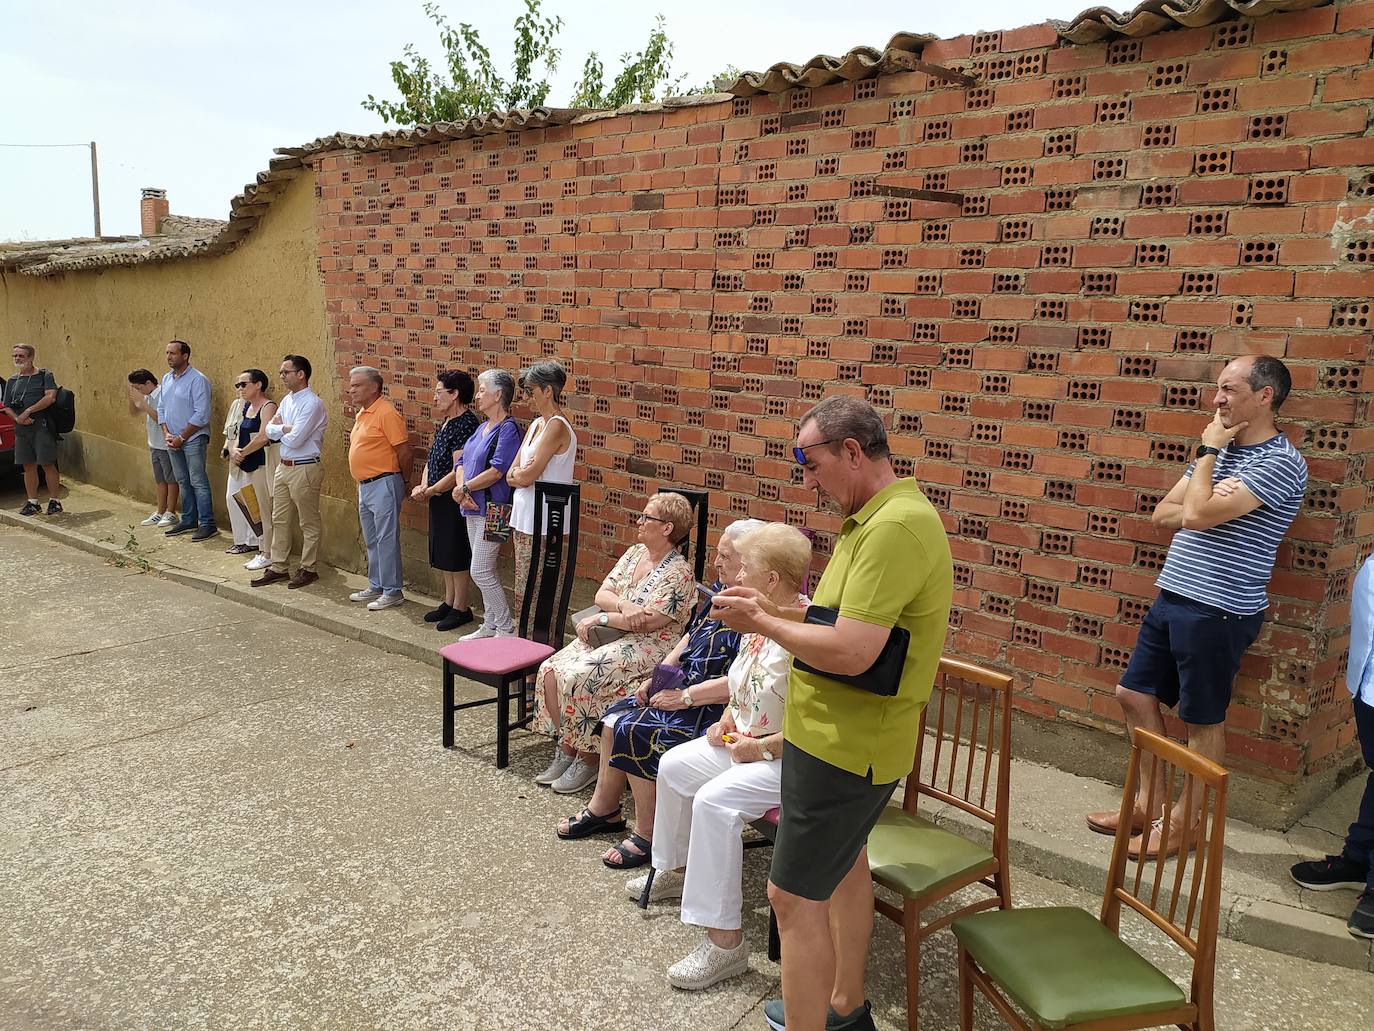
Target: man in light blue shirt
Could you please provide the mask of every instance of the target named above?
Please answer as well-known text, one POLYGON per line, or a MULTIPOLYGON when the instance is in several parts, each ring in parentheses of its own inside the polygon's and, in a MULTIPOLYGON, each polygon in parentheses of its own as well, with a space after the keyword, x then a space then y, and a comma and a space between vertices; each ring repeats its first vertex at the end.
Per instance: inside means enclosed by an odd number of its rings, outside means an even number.
POLYGON ((1365 764, 1370 768, 1357 818, 1350 828, 1341 854, 1316 861, 1301 862, 1291 868, 1291 875, 1298 884, 1313 890, 1330 890, 1346 888, 1362 891, 1347 926, 1352 935, 1374 940, 1374 554, 1363 563, 1352 588, 1351 631, 1346 679, 1353 698, 1357 734, 1365 764))
POLYGON ((206 468, 206 453, 209 441, 208 427, 211 417, 211 387, 207 378, 190 364, 191 346, 183 341, 171 340, 165 350, 169 372, 162 378, 157 406, 157 420, 164 434, 174 474, 179 484, 182 502, 181 521, 165 532, 168 537, 194 531, 193 541, 204 541, 217 533, 212 495, 206 468))

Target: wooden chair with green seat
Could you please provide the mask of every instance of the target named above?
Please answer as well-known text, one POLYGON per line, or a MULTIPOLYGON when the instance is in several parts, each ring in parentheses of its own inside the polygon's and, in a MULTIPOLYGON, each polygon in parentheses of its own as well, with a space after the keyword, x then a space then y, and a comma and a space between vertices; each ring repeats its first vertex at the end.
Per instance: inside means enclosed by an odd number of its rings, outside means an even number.
POLYGON ((1010 758, 1011 677, 954 659, 941 658, 930 701, 924 711, 911 774, 907 777, 901 809, 888 808, 868 838, 868 859, 874 882, 900 896, 899 906, 875 894, 875 910, 902 926, 906 955, 908 1028, 918 1028, 920 943, 958 917, 986 909, 1012 906, 1008 881, 1007 828, 1010 758), (957 808, 992 825, 990 848, 936 825, 917 813, 922 796, 957 808), (921 915, 937 902, 976 884, 993 891, 925 925, 921 915))
POLYGON ((1077 1031, 1113 1031, 1173 1025, 1194 1031, 1214 1031, 1213 993, 1226 809, 1227 773, 1219 766, 1161 735, 1136 729, 1100 919, 1071 906, 976 914, 956 921, 952 929, 959 942, 961 1031, 972 1031, 974 989, 986 996, 1009 1026, 1024 1031, 1071 1028, 1077 1031), (1142 775, 1149 778, 1148 811, 1164 810, 1164 819, 1183 813, 1177 825, 1188 827, 1177 859, 1128 857, 1131 812, 1142 775), (1119 928, 1123 906, 1135 911, 1193 959, 1193 971, 1188 993, 1119 938, 1119 928))

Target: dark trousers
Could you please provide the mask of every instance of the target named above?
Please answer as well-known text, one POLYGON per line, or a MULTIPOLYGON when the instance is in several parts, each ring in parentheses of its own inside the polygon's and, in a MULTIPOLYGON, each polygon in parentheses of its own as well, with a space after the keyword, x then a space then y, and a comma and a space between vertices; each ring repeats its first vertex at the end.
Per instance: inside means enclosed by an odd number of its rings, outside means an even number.
POLYGON ((1357 734, 1365 764, 1370 767, 1357 819, 1350 827, 1343 851, 1344 858, 1367 865, 1367 889, 1374 893, 1374 706, 1369 705, 1356 698, 1354 704, 1357 734))

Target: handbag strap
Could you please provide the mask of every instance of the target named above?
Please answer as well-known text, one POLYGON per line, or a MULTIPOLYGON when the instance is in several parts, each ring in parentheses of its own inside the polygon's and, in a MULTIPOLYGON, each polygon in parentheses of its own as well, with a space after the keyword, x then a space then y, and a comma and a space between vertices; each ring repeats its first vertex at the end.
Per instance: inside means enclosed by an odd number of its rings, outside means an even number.
POLYGON ((630 590, 646 594, 650 586, 656 586, 657 578, 667 565, 678 552, 675 548, 670 550, 650 574, 637 584, 633 585, 630 590))
MULTIPOLYGON (((508 416, 499 423, 492 429, 487 451, 484 471, 491 468, 495 453, 499 444, 500 431, 506 423, 513 420, 508 416)), ((491 487, 481 488, 482 493, 490 497, 491 487)))

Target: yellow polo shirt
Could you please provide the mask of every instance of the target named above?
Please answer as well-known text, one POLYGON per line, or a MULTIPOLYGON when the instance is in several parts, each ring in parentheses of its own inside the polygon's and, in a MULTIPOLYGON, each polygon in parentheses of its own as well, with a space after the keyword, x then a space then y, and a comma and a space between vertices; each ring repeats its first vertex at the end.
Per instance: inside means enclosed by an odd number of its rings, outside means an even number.
POLYGON ((832 555, 812 599, 818 605, 838 609, 842 616, 885 627, 902 626, 912 635, 897 696, 882 697, 794 667, 791 673, 784 720, 784 739, 813 756, 862 777, 871 773, 874 784, 891 783, 911 771, 921 711, 929 698, 946 637, 953 585, 951 552, 941 518, 913 479, 903 479, 883 489, 844 522, 832 555))
POLYGON ((350 436, 349 460, 350 472, 355 480, 360 481, 388 473, 401 471, 395 448, 408 442, 409 434, 404 420, 386 397, 378 397, 371 406, 358 410, 350 436))

